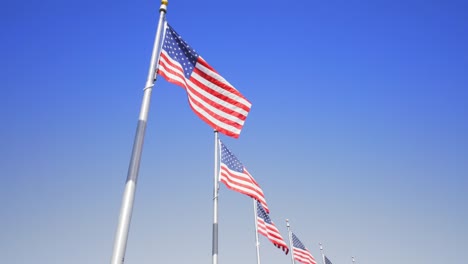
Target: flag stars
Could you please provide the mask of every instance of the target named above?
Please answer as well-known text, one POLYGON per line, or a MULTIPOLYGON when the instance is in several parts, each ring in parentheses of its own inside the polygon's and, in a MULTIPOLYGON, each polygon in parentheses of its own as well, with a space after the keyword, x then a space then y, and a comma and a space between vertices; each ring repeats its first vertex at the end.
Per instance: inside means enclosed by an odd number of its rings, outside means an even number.
POLYGON ((161 55, 159 61, 159 66, 156 72, 167 80, 186 89, 189 99, 189 103, 193 111, 204 121, 210 126, 221 133, 234 138, 238 138, 248 113, 252 104, 204 60, 201 57, 195 50, 184 41, 168 23, 165 23, 164 39, 162 43, 161 55), (204 92, 208 87, 210 92, 204 92))
POLYGON ((257 201, 257 212, 258 216, 262 218, 267 223, 272 224, 270 217, 268 215, 265 211, 263 207, 260 203, 260 202, 257 201))
POLYGON ((222 158, 222 162, 226 164, 229 168, 230 169, 239 172, 244 172, 244 167, 242 163, 233 155, 230 152, 224 145, 225 144, 221 144, 222 158))
POLYGON ((296 234, 292 233, 293 246, 301 249, 306 250, 305 246, 302 243, 295 235, 296 234))
POLYGON ((186 78, 190 78, 191 75, 195 67, 195 65, 199 56, 175 31, 171 27, 167 27, 166 37, 163 45, 165 50, 169 50, 168 55, 180 64, 186 78))

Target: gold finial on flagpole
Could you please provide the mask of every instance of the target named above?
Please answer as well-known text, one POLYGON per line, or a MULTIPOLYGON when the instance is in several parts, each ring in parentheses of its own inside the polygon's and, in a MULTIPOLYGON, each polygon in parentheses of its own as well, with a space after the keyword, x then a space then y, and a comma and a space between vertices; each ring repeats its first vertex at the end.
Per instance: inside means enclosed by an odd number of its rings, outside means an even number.
POLYGON ((167 7, 168 3, 168 0, 161 0, 160 13, 161 11, 166 12, 167 7))

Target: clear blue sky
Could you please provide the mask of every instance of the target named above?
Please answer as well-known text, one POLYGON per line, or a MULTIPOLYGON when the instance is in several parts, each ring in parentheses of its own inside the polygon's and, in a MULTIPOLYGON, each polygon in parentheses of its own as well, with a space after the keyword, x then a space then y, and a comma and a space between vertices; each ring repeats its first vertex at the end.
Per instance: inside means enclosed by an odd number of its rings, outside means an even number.
MULTIPOLYGON (((250 171, 264 190, 271 212, 271 217, 286 239, 287 231, 284 220, 289 218, 294 231, 316 258, 320 260, 319 241, 324 244, 325 251, 334 264, 349 264, 354 254, 357 264, 432 263, 460 263, 464 261, 468 240, 468 1, 377 0, 373 1, 173 1, 169 2, 167 20, 209 63, 252 102, 252 109, 239 139, 221 138, 250 171)), ((0 10, 1 54, 0 155, 1 181, 0 250, 1 262, 12 264, 35 263, 48 264, 109 263, 111 255, 125 181, 158 18, 159 1, 90 1, 4 1, 0 10)), ((153 93, 125 262, 142 264, 175 262, 211 264, 212 193, 214 158, 212 129, 200 120, 189 108, 184 90, 159 78, 153 93)), ((251 199, 220 186, 220 216, 219 264, 256 263, 251 199)), ((262 263, 289 264, 291 259, 260 236, 262 263)))

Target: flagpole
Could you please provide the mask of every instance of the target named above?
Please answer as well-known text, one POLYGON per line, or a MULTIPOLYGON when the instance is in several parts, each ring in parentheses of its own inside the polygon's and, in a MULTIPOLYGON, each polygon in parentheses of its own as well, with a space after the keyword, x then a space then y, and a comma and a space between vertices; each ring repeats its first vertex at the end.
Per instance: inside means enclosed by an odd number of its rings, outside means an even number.
POLYGON ((215 138, 214 161, 214 178, 213 201, 213 221, 212 244, 212 264, 218 264, 218 201, 219 181, 219 177, 218 173, 219 165, 218 159, 219 143, 218 132, 216 129, 214 132, 215 138))
POLYGON ((352 263, 354 264, 355 263, 355 259, 353 255, 351 258, 352 258, 352 263))
POLYGON ((322 243, 319 243, 320 247, 320 249, 322 257, 323 264, 326 264, 325 260, 325 256, 323 252, 323 250, 322 243))
POLYGON ((111 264, 123 264, 124 262, 126 248, 135 194, 136 186, 140 164, 146 127, 148 116, 151 94, 156 77, 156 69, 159 58, 159 49, 161 37, 168 1, 166 0, 162 0, 159 11, 160 15, 152 53, 150 65, 142 102, 133 147, 132 154, 127 175, 127 178, 122 201, 118 225, 115 237, 111 264))
POLYGON ((260 247, 258 232, 258 221, 257 204, 257 200, 253 199, 254 210, 255 228, 256 246, 257 260, 257 264, 260 264, 260 256, 259 245, 260 247))
POLYGON ((291 256, 291 263, 294 264, 295 264, 294 255, 294 249, 292 241, 292 237, 290 227, 289 221, 290 220, 286 219, 286 224, 288 231, 289 242, 290 246, 291 256))

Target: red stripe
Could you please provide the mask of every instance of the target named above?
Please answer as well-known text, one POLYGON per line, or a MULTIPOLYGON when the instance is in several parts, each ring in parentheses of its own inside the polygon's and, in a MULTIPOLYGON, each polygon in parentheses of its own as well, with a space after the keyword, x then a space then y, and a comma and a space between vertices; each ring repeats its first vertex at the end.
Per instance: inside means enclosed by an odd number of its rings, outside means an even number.
MULTIPOLYGON (((239 124, 238 123, 221 116, 213 112, 200 103, 195 100, 194 97, 189 94, 188 95, 192 100, 190 103, 195 105, 201 108, 205 111, 211 116, 224 123, 229 124, 234 127, 239 129, 243 126, 239 124)), ((245 120, 246 116, 237 113, 238 112, 229 111, 228 113, 227 108, 226 108, 212 101, 200 94, 189 86, 190 91, 196 95, 205 102, 222 111, 229 115, 234 116, 240 119, 245 120), (233 115, 232 113, 236 113, 237 115, 233 115)))
MULTIPOLYGON (((209 76, 208 75, 205 79, 212 79, 214 80, 210 82, 217 84, 217 83, 221 84, 219 86, 223 87, 223 89, 231 93, 243 98, 247 101, 248 101, 238 90, 231 86, 226 83, 221 83, 217 80, 216 80, 209 76)), ((213 72, 219 75, 219 73, 215 70, 201 57, 199 57, 197 61, 199 63, 209 69, 213 72)), ((249 111, 250 108, 248 107, 243 110, 249 111)))
POLYGON ((167 73, 175 75, 179 77, 183 80, 185 80, 184 75, 183 77, 183 72, 179 65, 173 64, 172 64, 170 60, 166 59, 166 55, 163 53, 161 53, 161 59, 159 64, 163 66, 164 68, 159 67, 158 70, 158 74, 159 74, 164 77, 167 81, 182 87, 182 88, 186 89, 186 84, 175 79, 173 79, 166 74, 167 73), (171 66, 177 69, 176 71, 172 70, 169 66, 171 66))
MULTIPOLYGON (((193 80, 196 85, 205 91, 222 100, 230 103, 239 107, 248 112, 250 109, 250 107, 241 103, 240 102, 226 96, 221 92, 217 90, 214 90, 208 87, 196 80, 193 80)), ((221 91, 226 91, 236 95, 244 99, 248 102, 248 100, 244 97, 236 90, 227 83, 223 82, 220 81, 210 76, 197 68, 196 69, 195 67, 194 72, 204 79, 208 81, 221 88, 223 90, 221 91)))
MULTIPOLYGON (((230 115, 245 121, 246 117, 244 114, 232 110, 206 97, 193 88, 189 86, 188 87, 192 93, 196 95, 200 98, 205 102, 217 109, 230 115)), ((197 80, 192 77, 191 76, 190 81, 198 88, 204 90, 209 93, 223 101, 227 101, 231 104, 236 106, 240 108, 242 108, 243 104, 237 103, 233 100, 225 96, 219 96, 219 92, 217 96, 214 91, 208 88, 203 84, 197 80)), ((229 122, 233 122, 234 121, 228 120, 229 122)), ((206 109, 204 106, 202 108, 206 109)))
MULTIPOLYGON (((162 76, 168 81, 172 83, 180 86, 186 89, 190 89, 190 91, 200 97, 204 101, 208 103, 214 107, 230 115, 242 120, 246 120, 246 116, 226 108, 220 105, 209 100, 197 92, 192 88, 185 82, 183 83, 168 76, 168 74, 172 74, 177 76, 181 78, 182 80, 186 80, 182 69, 179 64, 173 63, 171 59, 167 57, 163 51, 161 54, 160 64, 164 67, 158 69, 158 73, 162 76), (170 69, 168 66, 171 66, 175 68, 175 70, 170 69)), ((197 102, 187 93, 188 97, 193 99, 188 101, 192 109, 197 115, 200 118, 207 123, 212 127, 218 131, 226 135, 231 137, 238 138, 239 134, 218 126, 218 125, 211 121, 196 109, 195 109, 194 105, 199 107, 205 111, 211 116, 220 122, 240 130, 242 129, 242 125, 234 121, 225 118, 220 116, 209 110, 198 102, 197 102)), ((191 81, 195 83, 201 89, 203 89, 202 84, 192 78, 191 77, 191 81)), ((239 103, 235 103, 236 106, 243 105, 239 103)), ((206 88, 203 90, 211 90, 206 88)))
POLYGON ((282 249, 285 253, 286 254, 288 254, 289 250, 289 249, 284 241, 275 225, 273 223, 271 224, 266 223, 262 218, 258 218, 257 222, 259 227, 263 228, 262 229, 258 229, 258 232, 266 237, 277 247, 282 249))
POLYGON ((248 183, 248 185, 242 187, 246 187, 253 190, 255 192, 259 194, 259 196, 264 197, 264 195, 262 191, 252 187, 252 185, 255 185, 256 187, 260 187, 259 186, 255 181, 251 175, 245 173, 241 175, 236 174, 232 173, 230 169, 223 163, 221 165, 221 172, 225 172, 224 176, 232 181, 237 180, 235 179, 248 183))
POLYGON ((260 198, 264 198, 264 194, 260 193, 255 189, 251 187, 251 184, 243 179, 231 174, 227 171, 225 169, 221 168, 221 180, 227 187, 231 189, 242 193, 252 197, 255 198, 260 201, 260 198), (241 180, 247 184, 240 183, 233 181, 233 177, 234 178, 241 180), (248 193, 243 190, 243 189, 247 189, 251 191, 253 193, 248 193))
POLYGON ((226 173, 222 174, 224 176, 231 182, 241 188, 243 187, 249 189, 258 194, 258 196, 263 197, 264 197, 264 194, 263 193, 258 191, 257 189, 252 187, 252 183, 253 185, 254 183, 248 176, 244 176, 244 177, 234 174, 230 173, 229 169, 227 168, 222 168, 222 172, 224 172, 226 173), (245 184, 240 183, 233 180, 238 180, 244 182, 245 184))
POLYGON ((293 254, 294 259, 306 264, 316 264, 316 262, 314 258, 310 253, 309 251, 294 247, 293 254))
POLYGON ((265 201, 264 193, 254 188, 252 188, 252 184, 257 184, 255 185, 259 187, 258 185, 250 174, 245 174, 244 173, 245 177, 239 176, 231 173, 229 169, 225 164, 221 163, 220 170, 220 181, 224 183, 229 189, 236 191, 249 196, 259 201, 262 205, 267 213, 269 213, 269 209, 265 201), (251 191, 251 194, 241 189, 242 187, 251 191), (245 183, 245 184, 233 181, 236 179, 245 183))
MULTIPOLYGON (((165 58, 165 54, 161 53, 162 58, 159 63, 166 68, 162 68, 164 69, 159 68, 158 73, 162 76, 168 81, 172 83, 180 86, 186 89, 188 85, 170 77, 165 72, 173 74, 185 80, 182 71, 178 65, 173 64, 165 58), (174 71, 168 68, 167 65, 171 65, 177 69, 177 71, 174 71)), ((189 104, 193 112, 200 118, 207 123, 212 127, 221 133, 231 137, 238 138, 239 134, 223 128, 218 126, 196 110, 189 101, 189 104)), ((214 114, 210 111, 206 111, 213 117, 221 122, 240 129, 242 126, 238 124, 214 114)))

